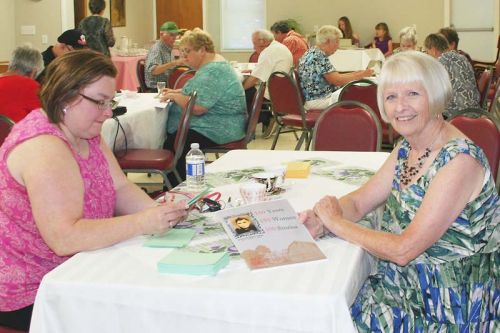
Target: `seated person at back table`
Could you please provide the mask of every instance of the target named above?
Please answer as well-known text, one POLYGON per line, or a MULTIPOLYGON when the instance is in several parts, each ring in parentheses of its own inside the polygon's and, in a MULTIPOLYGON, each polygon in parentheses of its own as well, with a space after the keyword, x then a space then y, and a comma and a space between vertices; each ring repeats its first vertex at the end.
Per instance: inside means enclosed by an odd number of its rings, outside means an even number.
POLYGON ((321 236, 326 229, 340 238, 358 245, 378 258, 377 272, 365 282, 351 308, 351 315, 358 332, 497 332, 500 318, 500 201, 486 156, 481 149, 456 128, 445 121, 441 115, 451 95, 451 86, 448 74, 441 64, 430 56, 418 51, 407 51, 392 56, 385 63, 379 78, 378 103, 381 114, 403 137, 383 165, 369 181, 358 189, 338 199, 332 196, 323 197, 311 210, 301 213, 300 218, 314 237, 321 236), (375 229, 355 223, 381 205, 385 206, 381 224, 375 229))
POLYGON ((183 58, 175 60, 172 54, 173 49, 179 30, 175 22, 167 21, 160 28, 160 38, 151 48, 146 56, 145 65, 145 79, 147 87, 151 89, 157 89, 157 82, 167 82, 169 74, 176 66, 185 65, 183 58))
POLYGON ((359 47, 360 45, 360 39, 359 34, 353 32, 352 26, 348 17, 347 16, 343 16, 339 18, 338 23, 338 28, 342 31, 343 35, 343 38, 350 39, 351 39, 352 43, 352 45, 359 47))
POLYGON ((22 46, 15 49, 12 55, 7 72, 0 74, 0 114, 5 115, 15 122, 18 122, 26 116, 29 112, 40 107, 40 102, 38 97, 39 83, 34 80, 38 72, 42 67, 42 57, 38 50, 27 46, 22 46))
POLYGON ((379 48, 386 58, 392 54, 393 50, 392 38, 390 34, 388 25, 382 21, 375 26, 375 36, 372 43, 372 48, 379 48))
POLYGON ((392 52, 394 53, 392 54, 405 51, 412 50, 416 50, 417 46, 417 36, 416 27, 414 26, 409 26, 400 30, 399 34, 400 46, 392 52))
POLYGON ((446 28, 441 28, 438 32, 438 33, 443 35, 447 40, 449 44, 449 49, 453 51, 457 52, 465 57, 470 62, 473 67, 474 63, 474 62, 471 57, 467 52, 458 49, 459 39, 459 38, 458 34, 456 30, 450 27, 444 27, 446 28))
POLYGON ((324 25, 316 32, 316 46, 309 49, 299 61, 298 73, 300 80, 300 84, 305 100, 304 106, 306 110, 313 109, 322 109, 332 104, 332 93, 340 87, 351 81, 370 76, 373 74, 373 69, 369 69, 348 73, 340 73, 336 71, 329 58, 333 54, 336 52, 339 46, 339 40, 342 36, 342 32, 337 27, 330 25, 324 25))
POLYGON ((86 48, 87 45, 85 36, 81 30, 77 29, 70 29, 63 32, 57 39, 57 43, 52 46, 50 46, 44 51, 42 53, 44 68, 42 72, 38 75, 36 79, 39 83, 43 84, 45 74, 45 70, 52 61, 70 51, 86 48))
MULTIPOLYGON (((274 39, 274 35, 269 31, 264 29, 253 31, 252 37, 252 41, 255 51, 259 53, 258 61, 251 73, 243 83, 243 88, 245 89, 247 108, 250 109, 251 103, 254 95, 256 91, 255 86, 260 82, 267 82, 271 74, 276 71, 280 71, 288 73, 293 69, 293 56, 289 49, 284 45, 274 39)), ((259 122, 262 122, 263 126, 269 130, 265 136, 271 135, 274 121, 270 112, 261 112, 259 122)), ((269 94, 266 86, 265 97, 269 101, 269 94)))
POLYGON ((454 51, 449 49, 448 43, 445 37, 440 34, 431 34, 424 40, 424 45, 428 54, 436 58, 444 66, 448 73, 451 81, 452 89, 452 98, 446 107, 445 114, 448 118, 466 108, 479 108, 480 97, 473 69, 470 63, 465 57, 454 51))
POLYGON ((291 29, 287 21, 278 21, 272 25, 270 29, 272 32, 276 41, 280 42, 288 48, 292 54, 294 67, 297 67, 299 60, 307 50, 309 47, 304 37, 298 33, 291 29))
MULTIPOLYGON (((183 61, 196 70, 195 76, 188 81, 182 89, 165 89, 161 98, 164 101, 169 99, 175 103, 169 109, 169 114, 166 126, 168 135, 164 147, 173 151, 175 138, 178 128, 182 111, 188 104, 189 96, 193 91, 197 91, 197 97, 186 142, 182 156, 178 162, 177 169, 182 179, 185 179, 186 172, 185 167, 185 157, 190 148, 191 143, 199 143, 200 149, 208 148, 242 139, 245 135, 245 127, 247 116, 243 87, 231 65, 220 55, 215 53, 213 40, 209 34, 198 28, 191 31, 187 31, 182 38, 180 44, 183 56, 183 61)), ((171 177, 172 185, 177 184, 175 178, 171 177)))
POLYGON ((28 331, 36 293, 43 276, 76 253, 106 247, 138 235, 164 233, 186 216, 185 203, 160 205, 149 197, 145 192, 126 178, 110 149, 105 144, 100 135, 103 122, 111 117, 114 102, 116 69, 108 56, 89 50, 69 52, 55 60, 47 69, 46 81, 40 93, 43 109, 34 110, 12 128, 11 132, 0 148, 0 264, 0 325, 28 331))

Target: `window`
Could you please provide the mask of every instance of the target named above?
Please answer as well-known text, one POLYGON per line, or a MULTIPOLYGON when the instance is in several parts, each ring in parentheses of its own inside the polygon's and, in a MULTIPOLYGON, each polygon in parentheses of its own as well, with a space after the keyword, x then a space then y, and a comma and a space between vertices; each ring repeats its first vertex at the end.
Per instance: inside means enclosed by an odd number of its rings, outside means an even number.
POLYGON ((246 51, 253 48, 251 37, 252 33, 256 30, 265 28, 265 0, 221 0, 221 45, 222 51, 246 51))

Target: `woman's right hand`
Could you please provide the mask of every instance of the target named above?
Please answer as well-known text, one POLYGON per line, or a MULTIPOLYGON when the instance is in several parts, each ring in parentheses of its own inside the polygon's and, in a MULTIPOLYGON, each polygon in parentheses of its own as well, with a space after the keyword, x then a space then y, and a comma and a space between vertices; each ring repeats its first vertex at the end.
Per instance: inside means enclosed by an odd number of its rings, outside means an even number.
POLYGON ((187 215, 186 202, 180 202, 178 203, 165 203, 145 210, 139 213, 139 221, 142 234, 160 234, 165 232, 174 227, 179 222, 184 220, 187 215))

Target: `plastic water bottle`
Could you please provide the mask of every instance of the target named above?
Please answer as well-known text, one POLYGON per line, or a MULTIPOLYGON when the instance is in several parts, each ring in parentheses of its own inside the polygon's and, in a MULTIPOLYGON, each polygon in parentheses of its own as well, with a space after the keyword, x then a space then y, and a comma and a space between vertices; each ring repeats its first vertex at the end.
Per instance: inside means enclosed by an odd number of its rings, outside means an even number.
POLYGON ((205 185, 204 174, 205 176, 205 157, 203 153, 199 148, 199 143, 192 143, 190 151, 186 154, 186 181, 188 190, 193 191, 200 191, 204 189, 205 185))

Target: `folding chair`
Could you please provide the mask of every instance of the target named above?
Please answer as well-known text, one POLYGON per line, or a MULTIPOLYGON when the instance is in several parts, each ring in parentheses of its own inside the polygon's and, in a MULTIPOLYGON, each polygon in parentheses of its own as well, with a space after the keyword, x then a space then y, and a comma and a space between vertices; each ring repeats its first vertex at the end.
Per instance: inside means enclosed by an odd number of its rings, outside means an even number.
POLYGON ((493 118, 491 114, 484 111, 485 110, 474 108, 470 108, 464 110, 460 113, 449 119, 449 122, 459 129, 463 133, 469 137, 473 141, 483 150, 489 162, 492 174, 498 187, 500 184, 500 122, 493 118))
POLYGON ((188 70, 184 72, 177 78, 173 88, 176 89, 181 89, 186 83, 188 81, 196 74, 196 71, 194 70, 188 70))
POLYGON ((363 103, 355 101, 341 101, 331 105, 324 110, 319 117, 314 128, 313 137, 312 150, 325 151, 380 151, 382 136, 382 130, 380 122, 374 111, 367 105, 363 103))
POLYGON ((305 111, 303 105, 303 100, 301 96, 300 89, 292 76, 284 72, 273 72, 268 79, 268 88, 273 111, 277 116, 278 129, 272 145, 271 150, 275 149, 279 137, 281 133, 298 131, 302 132, 294 150, 299 150, 305 140, 307 151, 309 148, 313 129, 316 121, 320 114, 321 110, 314 110, 305 111))
POLYGON ((4 115, 1 115, 0 113, 0 146, 1 146, 8 135, 9 134, 12 127, 15 123, 11 119, 4 115))
POLYGON ((131 149, 115 152, 116 157, 120 166, 125 173, 143 173, 160 174, 163 179, 163 186, 164 190, 173 188, 167 176, 171 172, 173 172, 178 182, 183 182, 176 169, 177 163, 182 154, 184 145, 186 141, 193 110, 196 100, 196 90, 191 95, 188 104, 181 117, 176 135, 174 147, 174 151, 163 149, 131 149))
POLYGON ((185 72, 189 71, 191 68, 187 66, 177 66, 173 68, 168 77, 167 82, 167 88, 169 88, 173 89, 178 78, 185 72))
POLYGON ((261 83, 254 95, 252 105, 249 111, 246 127, 246 133, 244 138, 239 140, 216 146, 215 147, 205 148, 203 152, 210 153, 214 153, 218 159, 220 153, 225 153, 231 150, 240 149, 247 149, 247 144, 253 139, 255 131, 258 121, 264 97, 265 88, 266 84, 265 83, 261 83))
POLYGON ((343 86, 339 96, 338 101, 342 101, 351 100, 363 103, 369 106, 376 114, 382 127, 382 146, 391 149, 393 148, 396 140, 400 135, 393 129, 391 125, 382 120, 378 106, 377 99, 377 85, 372 81, 365 79, 353 81, 343 86))

